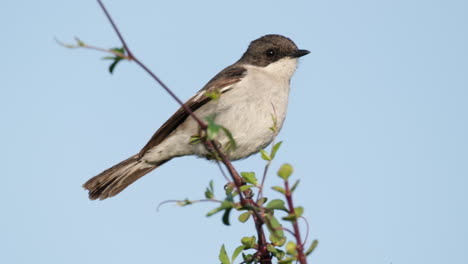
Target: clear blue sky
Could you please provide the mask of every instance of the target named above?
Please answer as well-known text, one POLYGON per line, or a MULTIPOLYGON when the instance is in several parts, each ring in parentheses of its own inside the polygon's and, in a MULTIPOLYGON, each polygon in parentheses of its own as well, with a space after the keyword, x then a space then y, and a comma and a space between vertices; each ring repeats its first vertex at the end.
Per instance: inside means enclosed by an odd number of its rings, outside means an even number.
MULTIPOLYGON (((293 39, 299 47, 310 50, 311 54, 303 58, 293 80, 288 117, 279 138, 285 142, 273 166, 274 172, 282 162, 291 162, 302 183, 297 192, 296 203, 304 206, 311 226, 310 237, 320 240, 320 245, 310 259, 311 263, 408 264, 468 263, 468 15, 467 1, 265 1, 105 1, 135 53, 155 71, 182 99, 187 99, 221 69, 238 59, 251 40, 268 33, 283 34, 293 39)), ((205 214, 214 205, 202 204, 186 208, 167 205, 157 212, 157 204, 167 199, 200 198, 208 181, 214 179, 219 191, 224 181, 214 164, 192 157, 176 159, 140 180, 115 198, 104 201, 89 201, 81 183, 99 172, 137 152, 178 106, 154 82, 133 63, 120 64, 112 76, 107 73, 107 62, 98 59, 104 55, 92 51, 63 49, 54 42, 54 37, 71 42, 75 34, 88 43, 105 47, 119 46, 118 41, 95 1, 37 1, 5 0, 0 11, 1 53, 0 120, 1 124, 0 151, 1 176, 0 263, 38 264, 65 263, 217 263, 218 250, 223 242, 231 253, 243 234, 254 234, 252 224, 222 225, 218 216, 206 219, 205 214)), ((260 172, 264 165, 258 155, 235 164, 239 169, 260 172)), ((278 183, 276 177, 269 177, 269 184, 278 183)))

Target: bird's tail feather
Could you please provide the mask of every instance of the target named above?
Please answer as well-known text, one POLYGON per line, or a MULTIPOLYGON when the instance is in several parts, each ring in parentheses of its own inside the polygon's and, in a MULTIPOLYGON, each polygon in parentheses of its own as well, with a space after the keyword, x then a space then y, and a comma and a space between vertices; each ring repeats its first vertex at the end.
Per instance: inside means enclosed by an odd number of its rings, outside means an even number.
POLYGON ((165 160, 157 164, 149 164, 141 161, 137 154, 104 171, 86 182, 83 187, 89 191, 89 198, 92 200, 98 199, 102 200, 114 196, 119 193, 124 189, 137 180, 166 162, 165 160))

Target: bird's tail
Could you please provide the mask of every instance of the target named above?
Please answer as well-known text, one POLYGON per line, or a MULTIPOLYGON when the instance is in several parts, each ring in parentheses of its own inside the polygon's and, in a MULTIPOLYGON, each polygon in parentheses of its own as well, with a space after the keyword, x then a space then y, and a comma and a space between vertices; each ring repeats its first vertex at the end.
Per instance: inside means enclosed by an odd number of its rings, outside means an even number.
POLYGON ((114 196, 119 193, 128 186, 140 178, 166 162, 165 160, 157 164, 149 164, 140 160, 137 154, 104 171, 86 182, 83 187, 89 191, 89 198, 92 200, 98 199, 102 200, 114 196))

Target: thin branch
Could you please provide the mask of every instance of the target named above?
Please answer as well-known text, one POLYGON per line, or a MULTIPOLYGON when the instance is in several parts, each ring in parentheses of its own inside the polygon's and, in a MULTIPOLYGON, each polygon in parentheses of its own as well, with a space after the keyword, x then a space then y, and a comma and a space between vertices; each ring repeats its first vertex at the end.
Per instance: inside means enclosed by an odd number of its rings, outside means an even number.
POLYGON ((74 45, 75 44, 67 44, 55 38, 55 41, 60 45, 66 48, 74 49, 75 48, 81 48, 94 50, 106 53, 109 53, 113 55, 130 61, 134 59, 122 53, 115 51, 111 49, 107 49, 94 46, 83 43, 82 41, 77 38, 75 38, 78 44, 74 45))
MULTIPOLYGON (((304 252, 304 246, 303 242, 301 238, 299 227, 297 221, 297 219, 293 220, 292 219, 292 223, 294 231, 294 235, 296 239, 296 248, 298 255, 298 261, 302 264, 306 264, 307 262, 304 252)), ((285 183, 285 194, 289 209, 289 213, 292 215, 295 215, 295 209, 293 203, 291 190, 290 189, 288 180, 286 180, 285 183)))
POLYGON ((101 8, 105 14, 119 38, 124 48, 127 52, 129 57, 130 57, 157 82, 168 94, 182 106, 198 124, 202 129, 206 129, 207 127, 206 123, 199 119, 188 106, 183 103, 172 91, 169 87, 164 84, 151 70, 138 59, 134 56, 132 52, 126 43, 115 23, 105 7, 101 1, 102 0, 97 0, 101 8))
MULTIPOLYGON (((182 102, 172 91, 169 87, 164 84, 151 70, 138 59, 135 57, 126 43, 123 37, 101 0, 97 0, 120 40, 129 57, 145 71, 175 100, 179 103, 190 116, 197 122, 201 130, 207 130, 207 124, 198 118, 189 107, 182 102)), ((222 149, 219 148, 213 140, 205 140, 204 142, 206 149, 213 149, 220 158, 232 177, 240 197, 241 204, 244 206, 252 206, 259 207, 251 198, 252 196, 250 190, 246 190, 245 192, 241 192, 241 187, 244 183, 243 179, 241 178, 229 159, 222 149), (247 197, 242 197, 244 193, 247 197)), ((259 248, 257 249, 256 256, 259 256, 259 262, 267 264, 271 264, 271 255, 267 249, 267 243, 263 227, 264 222, 260 214, 255 210, 253 210, 253 216, 258 236, 258 242, 259 248)))
POLYGON ((184 202, 187 204, 184 204, 180 205, 183 206, 195 203, 205 202, 209 202, 222 203, 222 201, 214 199, 201 199, 199 200, 166 200, 162 202, 159 203, 157 207, 157 211, 159 211, 160 207, 163 205, 170 203, 176 203, 179 205, 184 202))
POLYGON ((232 182, 231 181, 227 175, 226 174, 219 161, 220 160, 216 160, 216 163, 221 173, 228 183, 232 182))

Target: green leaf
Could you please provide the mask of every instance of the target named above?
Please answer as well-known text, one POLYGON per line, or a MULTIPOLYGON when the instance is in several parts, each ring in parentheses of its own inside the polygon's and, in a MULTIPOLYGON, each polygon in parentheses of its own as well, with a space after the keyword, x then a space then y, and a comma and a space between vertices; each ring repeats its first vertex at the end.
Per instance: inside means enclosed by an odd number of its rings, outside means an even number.
POLYGON ((255 259, 252 254, 246 254, 242 253, 242 256, 244 261, 241 263, 249 264, 253 263, 255 259))
POLYGON ((233 151, 237 149, 237 145, 235 139, 233 137, 232 133, 226 128, 222 126, 221 127, 221 128, 224 132, 226 136, 227 136, 229 140, 227 148, 228 150, 232 150, 233 151))
POLYGON ((206 94, 203 94, 213 100, 218 100, 221 94, 218 88, 217 90, 213 91, 208 91, 204 93, 206 94))
POLYGON ((225 209, 221 207, 216 207, 218 208, 213 209, 207 213, 207 217, 211 216, 225 209))
POLYGON ((189 140, 189 144, 193 145, 197 144, 201 142, 201 140, 200 136, 196 135, 192 135, 194 136, 191 136, 189 140))
POLYGON ((237 247, 234 252, 231 259, 231 263, 234 263, 234 261, 237 257, 245 248, 245 247, 246 246, 242 245, 238 247, 237 247))
POLYGON ((257 203, 260 207, 261 206, 269 199, 267 197, 263 197, 257 201, 257 203))
POLYGON ((277 252, 277 249, 271 244, 267 244, 267 251, 271 252, 274 256, 277 252))
POLYGON ((114 61, 109 67, 109 72, 112 74, 116 66, 116 65, 123 59, 119 57, 115 57, 114 61))
POLYGON ((215 120, 215 114, 214 114, 205 118, 208 124, 207 129, 207 138, 208 140, 212 140, 215 139, 218 134, 221 127, 215 123, 214 118, 215 120))
POLYGON ((297 220, 297 216, 294 214, 289 214, 281 219, 284 219, 282 220, 289 221, 295 221, 297 220))
POLYGON ((301 180, 297 180, 294 184, 291 189, 291 193, 294 192, 294 191, 297 187, 300 181, 301 180))
POLYGON ((297 218, 301 217, 304 211, 304 208, 302 207, 296 207, 295 210, 295 214, 297 218))
POLYGON ((248 183, 250 183, 254 185, 257 185, 257 181, 258 182, 254 172, 241 172, 241 175, 244 180, 248 183))
POLYGON ((288 211, 285 205, 284 201, 283 201, 279 199, 274 199, 267 204, 266 208, 269 209, 278 210, 282 210, 287 212, 288 211))
POLYGON ((318 243, 318 241, 316 240, 314 240, 311 245, 307 250, 305 253, 306 256, 310 255, 315 249, 317 247, 318 243))
POLYGON ((277 143, 272 147, 271 155, 271 159, 274 159, 275 156, 282 143, 282 141, 281 141, 277 143))
POLYGON ((232 201, 224 200, 219 207, 216 208, 208 212, 207 215, 208 217, 213 215, 221 211, 228 209, 233 208, 233 203, 232 201))
POLYGON ((240 214, 238 218, 240 222, 245 223, 250 217, 252 213, 250 211, 246 211, 248 212, 245 212, 241 214, 240 214))
POLYGON ((227 225, 228 226, 230 225, 229 218, 230 213, 232 210, 232 208, 227 208, 229 209, 226 209, 224 214, 223 215, 222 220, 223 224, 227 225))
POLYGON ((253 187, 256 187, 253 185, 242 185, 240 188, 241 192, 243 192, 253 187))
POLYGON ((260 150, 262 159, 263 159, 267 161, 271 161, 272 159, 270 156, 265 150, 261 149, 260 150))
POLYGON ((246 249, 254 248, 256 244, 256 240, 255 236, 250 236, 252 237, 244 237, 241 239, 241 243, 245 246, 245 250, 246 249))
POLYGON ((284 235, 284 231, 282 230, 282 226, 279 222, 274 216, 271 215, 266 219, 269 220, 269 225, 267 225, 268 228, 270 232, 270 236, 269 237, 271 242, 277 246, 282 246, 286 242, 286 238, 284 235))
POLYGON ((283 259, 286 254, 284 251, 277 248, 277 250, 276 254, 273 255, 279 260, 283 259))
POLYGON ((230 264, 229 258, 225 249, 225 248, 224 244, 223 244, 220 251, 219 256, 219 260, 220 260, 222 264, 230 264))
POLYGON ((293 241, 289 241, 286 245, 286 250, 287 254, 294 256, 297 255, 297 250, 296 245, 293 241))
POLYGON ((283 188, 279 186, 273 186, 272 189, 279 192, 283 194, 285 194, 285 192, 284 188, 283 188))
POLYGON ((278 261, 278 264, 291 264, 294 260, 295 262, 296 258, 289 258, 285 259, 278 261))
POLYGON ((278 176, 284 180, 287 181, 290 176, 293 172, 293 167, 289 164, 283 164, 278 171, 278 176))
POLYGON ((270 130, 274 132, 276 135, 278 131, 277 120, 277 119, 276 115, 272 114, 271 117, 272 117, 273 125, 274 126, 270 127, 270 130))
POLYGON ((86 45, 82 40, 77 37, 75 37, 75 41, 76 41, 78 46, 82 47, 86 45))
POLYGON ((214 193, 213 180, 211 180, 208 187, 207 188, 205 192, 205 196, 207 199, 211 199, 214 198, 214 193))
POLYGON ((176 201, 177 205, 181 206, 185 206, 193 204, 193 202, 188 199, 186 199, 182 201, 176 201))

